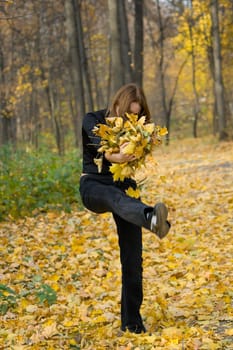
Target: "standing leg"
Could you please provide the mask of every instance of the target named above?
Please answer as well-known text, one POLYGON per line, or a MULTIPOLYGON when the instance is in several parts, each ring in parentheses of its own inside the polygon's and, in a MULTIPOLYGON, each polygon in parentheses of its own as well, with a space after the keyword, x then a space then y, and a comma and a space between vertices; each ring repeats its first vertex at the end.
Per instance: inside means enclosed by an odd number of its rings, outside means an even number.
POLYGON ((122 330, 130 328, 137 333, 140 333, 145 330, 141 319, 140 310, 143 298, 142 279, 142 233, 141 228, 124 220, 115 214, 113 214, 117 226, 117 230, 119 238, 120 253, 120 257, 122 269, 122 285, 121 308, 121 314, 122 330))

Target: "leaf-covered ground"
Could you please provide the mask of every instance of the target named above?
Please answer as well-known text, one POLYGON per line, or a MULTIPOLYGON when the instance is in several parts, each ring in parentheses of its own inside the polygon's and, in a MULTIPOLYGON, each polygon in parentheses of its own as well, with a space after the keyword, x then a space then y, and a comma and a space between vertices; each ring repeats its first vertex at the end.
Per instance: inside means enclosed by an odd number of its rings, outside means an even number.
POLYGON ((84 210, 66 214, 51 213, 14 222, 0 223, 0 303, 1 307, 0 348, 17 350, 36 349, 88 349, 92 350, 115 349, 119 350, 168 349, 174 350, 203 349, 233 349, 233 147, 233 143, 219 143, 209 140, 190 140, 173 142, 171 146, 158 148, 146 169, 138 175, 139 179, 148 176, 142 192, 142 199, 152 205, 157 201, 165 201, 169 207, 169 217, 172 223, 172 228, 168 236, 162 241, 148 231, 144 230, 143 250, 144 268, 144 298, 142 313, 148 333, 141 335, 124 334, 119 330, 120 324, 119 314, 121 281, 118 246, 114 223, 110 214, 96 215, 84 210))

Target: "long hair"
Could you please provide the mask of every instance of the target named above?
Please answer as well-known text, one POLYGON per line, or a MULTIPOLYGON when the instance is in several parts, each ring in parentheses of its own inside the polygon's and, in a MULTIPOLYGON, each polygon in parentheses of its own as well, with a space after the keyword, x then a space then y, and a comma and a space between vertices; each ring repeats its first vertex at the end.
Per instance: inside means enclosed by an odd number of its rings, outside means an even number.
POLYGON ((146 117, 146 121, 147 123, 151 121, 151 116, 143 89, 137 85, 133 83, 130 83, 123 86, 118 90, 113 98, 108 110, 108 116, 111 117, 119 116, 124 117, 126 113, 130 113, 130 106, 132 102, 136 102, 140 104, 141 108, 141 110, 139 114, 139 119, 142 115, 146 117))

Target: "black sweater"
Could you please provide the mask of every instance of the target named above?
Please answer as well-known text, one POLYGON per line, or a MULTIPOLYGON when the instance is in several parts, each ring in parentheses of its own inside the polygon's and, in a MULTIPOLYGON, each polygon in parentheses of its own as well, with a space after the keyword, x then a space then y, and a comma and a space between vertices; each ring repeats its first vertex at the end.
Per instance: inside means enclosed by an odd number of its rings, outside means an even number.
POLYGON ((98 124, 106 124, 105 119, 106 114, 106 110, 99 110, 101 111, 91 112, 86 114, 83 120, 82 129, 83 153, 83 173, 94 174, 98 174, 98 167, 94 162, 94 158, 99 158, 103 156, 103 164, 101 174, 111 174, 109 170, 110 162, 106 160, 102 153, 98 153, 98 149, 100 145, 101 138, 93 133, 93 128, 98 124))

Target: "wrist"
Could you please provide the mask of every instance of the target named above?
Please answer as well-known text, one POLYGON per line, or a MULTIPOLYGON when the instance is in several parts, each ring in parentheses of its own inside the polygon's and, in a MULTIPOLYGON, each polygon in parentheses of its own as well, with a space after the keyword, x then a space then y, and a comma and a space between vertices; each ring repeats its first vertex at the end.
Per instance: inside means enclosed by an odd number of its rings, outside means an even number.
POLYGON ((107 160, 112 163, 120 163, 121 161, 120 157, 120 153, 111 153, 105 152, 104 155, 106 160, 107 160))

